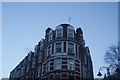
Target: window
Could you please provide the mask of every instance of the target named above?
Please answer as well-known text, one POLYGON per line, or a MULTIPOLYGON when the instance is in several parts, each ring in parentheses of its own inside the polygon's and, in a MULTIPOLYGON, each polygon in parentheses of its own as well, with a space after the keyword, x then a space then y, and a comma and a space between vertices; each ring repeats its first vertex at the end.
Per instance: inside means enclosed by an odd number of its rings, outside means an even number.
POLYGON ((85 54, 84 59, 85 57, 85 62, 87 65, 87 56, 85 54))
POLYGON ((62 29, 56 29, 56 37, 61 37, 62 35, 62 29))
POLYGON ((67 65, 62 65, 62 69, 67 69, 67 65))
POLYGON ((53 36, 53 31, 50 31, 49 36, 49 41, 51 41, 53 36))
POLYGON ((68 43, 68 53, 74 53, 74 44, 72 43, 68 43))
POLYGON ((38 63, 42 62, 41 61, 42 56, 39 54, 38 63))
POLYGON ((68 69, 70 70, 74 70, 74 59, 70 58, 68 60, 68 69))
POLYGON ((32 64, 32 68, 34 68, 36 64, 36 59, 34 57, 32 64))
POLYGON ((56 74, 55 73, 54 78, 59 80, 61 77, 61 75, 60 74, 56 74))
POLYGON ((50 61, 48 61, 47 64, 47 71, 50 71, 50 61))
POLYGON ((55 61, 55 69, 61 69, 61 58, 56 58, 55 61))
POLYGON ((29 64, 27 64, 27 68, 26 72, 29 72, 29 66, 30 68, 29 64))
POLYGON ((52 52, 52 50, 50 45, 48 48, 48 57, 52 52))
POLYGON ((69 75, 68 78, 70 80, 74 80, 74 75, 69 75))
POLYGON ((25 67, 22 67, 21 72, 22 77, 25 73, 25 67))
POLYGON ((49 79, 53 79, 53 75, 49 75, 49 79))
POLYGON ((56 43, 56 52, 62 52, 62 44, 60 43, 56 43))
POLYGON ((37 78, 40 78, 41 72, 40 66, 37 71, 38 71, 37 78))
POLYGON ((74 30, 70 29, 68 29, 68 31, 67 36, 73 38, 74 38, 74 30))

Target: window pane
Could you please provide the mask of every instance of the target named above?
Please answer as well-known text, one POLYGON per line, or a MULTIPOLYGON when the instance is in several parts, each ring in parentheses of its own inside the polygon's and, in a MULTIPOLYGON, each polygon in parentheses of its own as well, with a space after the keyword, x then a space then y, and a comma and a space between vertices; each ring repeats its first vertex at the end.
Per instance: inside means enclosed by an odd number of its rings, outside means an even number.
POLYGON ((74 70, 74 59, 70 59, 72 58, 68 59, 68 69, 73 70, 74 70))
POLYGON ((62 44, 61 46, 61 43, 56 43, 56 52, 61 52, 62 49, 61 48, 62 44))
POLYGON ((68 52, 70 53, 74 53, 74 44, 72 43, 68 43, 68 52))
POLYGON ((70 29, 68 29, 68 37, 72 37, 73 39, 74 34, 74 30, 70 29))
POLYGON ((47 65, 47 71, 50 71, 50 62, 48 60, 47 65))
POLYGON ((56 58, 55 60, 55 64, 61 64, 61 58, 56 58))
POLYGON ((56 58, 55 61, 55 69, 61 69, 61 59, 60 58, 56 58))
POLYGON ((52 40, 52 33, 50 33, 49 36, 49 41, 52 40))
POLYGON ((51 53, 51 46, 49 46, 48 49, 48 55, 52 54, 51 53))
POLYGON ((57 37, 61 37, 62 35, 62 29, 58 29, 56 30, 57 34, 57 37))

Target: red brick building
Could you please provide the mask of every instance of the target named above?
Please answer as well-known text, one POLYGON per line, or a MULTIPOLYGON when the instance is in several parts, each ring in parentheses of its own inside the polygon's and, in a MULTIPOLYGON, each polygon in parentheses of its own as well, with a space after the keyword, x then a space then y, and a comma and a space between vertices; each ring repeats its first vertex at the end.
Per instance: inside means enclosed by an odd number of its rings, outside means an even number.
POLYGON ((74 27, 69 24, 61 24, 57 26, 55 30, 51 29, 52 28, 47 28, 45 32, 45 39, 43 39, 35 46, 35 50, 32 52, 31 50, 28 54, 10 73, 10 79, 17 79, 22 80, 31 78, 32 79, 36 79, 43 80, 41 79, 50 80, 62 79, 69 80, 81 80, 86 79, 93 80, 93 67, 89 49, 86 45, 85 47, 85 42, 83 38, 83 32, 80 27, 75 30, 74 27))

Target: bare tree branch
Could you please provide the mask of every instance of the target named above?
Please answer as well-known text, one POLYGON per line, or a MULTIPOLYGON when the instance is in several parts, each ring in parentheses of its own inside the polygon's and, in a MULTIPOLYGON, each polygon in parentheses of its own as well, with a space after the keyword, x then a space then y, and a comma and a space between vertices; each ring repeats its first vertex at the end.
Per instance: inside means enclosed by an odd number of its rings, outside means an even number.
MULTIPOLYGON (((120 45, 114 46, 116 45, 111 45, 113 46, 110 46, 108 50, 106 52, 104 57, 104 61, 110 65, 112 64, 117 65, 118 65, 118 61, 120 61, 120 57, 119 59, 120 55, 119 57, 120 51, 120 45)), ((112 67, 114 68, 116 67, 112 67)), ((112 69, 114 70, 116 69, 112 69)))

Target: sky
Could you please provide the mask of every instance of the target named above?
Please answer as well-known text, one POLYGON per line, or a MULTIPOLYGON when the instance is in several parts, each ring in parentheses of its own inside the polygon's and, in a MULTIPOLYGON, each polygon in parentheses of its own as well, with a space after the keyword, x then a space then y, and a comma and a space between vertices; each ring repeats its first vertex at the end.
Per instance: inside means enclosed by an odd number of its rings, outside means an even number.
POLYGON ((10 71, 12 71, 19 63, 27 55, 30 50, 33 51, 36 44, 45 36, 45 32, 46 28, 50 27, 53 29, 60 24, 65 23, 69 23, 69 17, 71 17, 71 22, 70 24, 76 28, 81 27, 83 31, 84 37, 86 44, 90 49, 92 59, 93 63, 94 77, 97 78, 97 74, 100 67, 107 64, 104 63, 104 55, 106 51, 111 44, 117 44, 118 40, 118 3, 116 2, 36 2, 28 2, 24 3, 20 2, 15 2, 7 3, 9 2, 3 3, 2 4, 2 77, 4 78, 8 78, 9 76, 10 71))
POLYGON ((0 80, 2 76, 2 3, 0 1, 0 45, 1 43, 0 48, 0 66, 1 64, 0 69, 0 74, 1 72, 0 76, 0 80))

